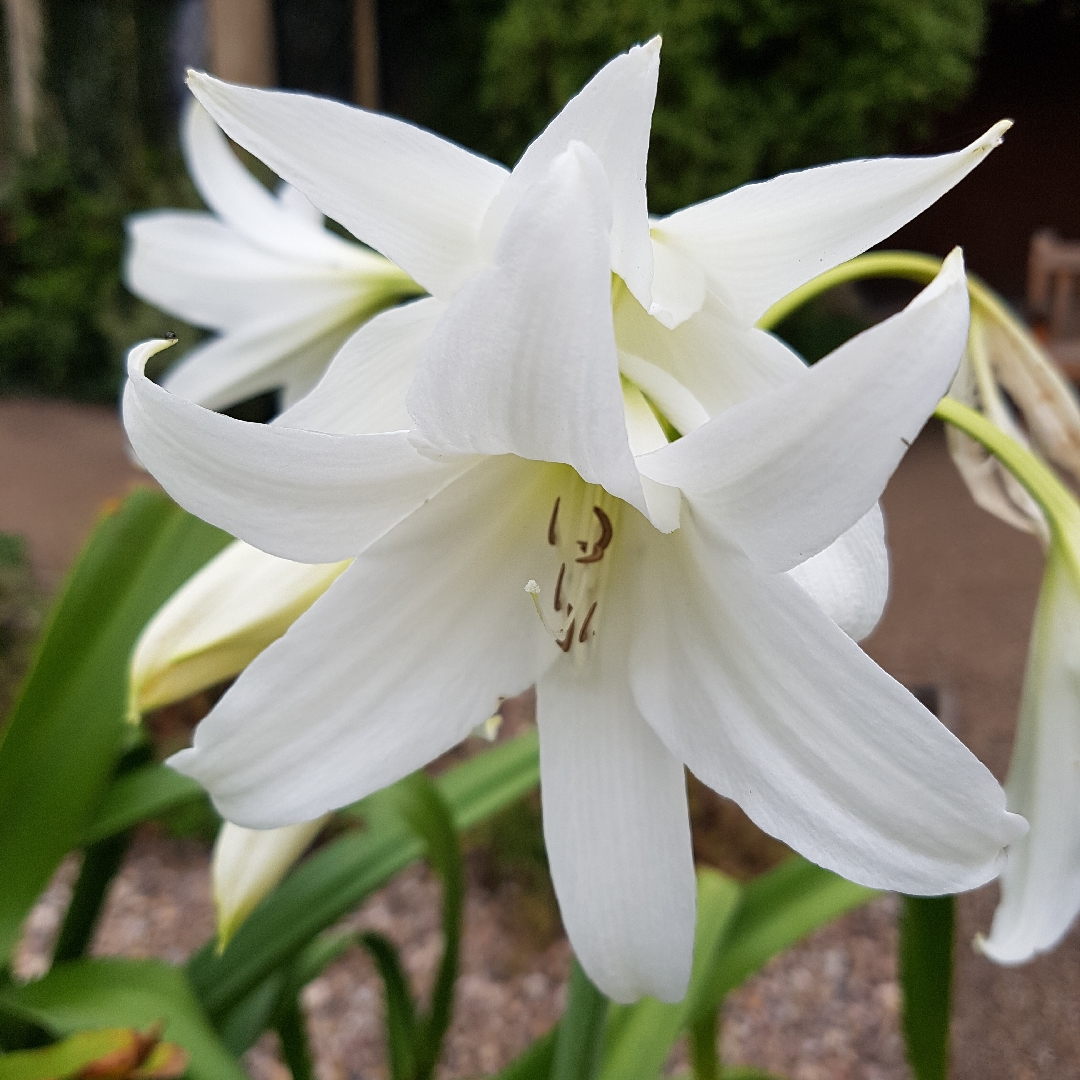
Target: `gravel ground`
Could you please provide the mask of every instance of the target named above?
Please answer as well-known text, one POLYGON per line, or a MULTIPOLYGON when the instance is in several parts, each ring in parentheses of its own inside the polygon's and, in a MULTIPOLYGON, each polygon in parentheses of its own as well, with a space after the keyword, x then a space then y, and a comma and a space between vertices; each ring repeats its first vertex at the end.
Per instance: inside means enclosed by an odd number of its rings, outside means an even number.
MULTIPOLYGON (((897 1020, 899 999, 893 958, 895 901, 887 897, 828 926, 772 963, 731 997, 724 1010, 722 1037, 726 1061, 763 1066, 796 1080, 908 1080, 897 1020)), ((439 1075, 444 1080, 473 1077, 496 1070, 554 1024, 563 1007, 571 953, 557 924, 548 933, 517 880, 493 881, 482 851, 469 856, 465 932, 454 1022, 448 1034, 439 1075)), ((171 839, 149 826, 140 833, 113 888, 94 945, 95 955, 158 956, 179 963, 211 936, 213 925, 207 849, 196 841, 171 839)), ((363 1080, 387 1075, 383 1047, 381 985, 366 954, 354 948, 305 989, 304 999, 320 1080, 363 1080)), ((439 882, 424 865, 403 872, 341 925, 381 931, 397 944, 415 989, 428 992, 440 957, 439 882)), ((31 916, 15 964, 23 978, 42 974, 78 865, 71 858, 31 916)), ((273 1038, 265 1038, 247 1057, 255 1080, 284 1080, 288 1075, 277 1058, 273 1038)), ((674 1068, 686 1065, 681 1053, 671 1061, 674 1068)))
MULTIPOLYGON (((909 454, 885 495, 894 573, 890 608, 866 650, 906 685, 939 687, 945 720, 1002 778, 1007 762, 1041 560, 1036 544, 974 508, 946 458, 940 430, 932 425, 909 454)), ((830 925, 778 959, 730 997, 724 1012, 723 1043, 726 1061, 758 1064, 795 1080, 905 1080, 894 963, 895 901, 885 898, 830 925)), ((561 1009, 568 958, 566 944, 533 887, 493 869, 481 852, 470 853, 466 932, 457 1018, 447 1044, 443 1077, 467 1077, 496 1067, 552 1022, 561 1009)), ((972 936, 989 925, 997 890, 991 885, 961 899, 953 1041, 954 1080, 1080 1080, 1080 934, 1074 930, 1053 954, 1019 968, 999 969, 969 949, 972 936)), ((113 470, 107 478, 94 472, 94 498, 120 494, 132 481, 115 430, 98 410, 80 427, 74 407, 0 402, 0 530, 27 532, 40 581, 50 584, 85 532, 97 507, 72 473, 80 461, 101 460, 113 470), (41 453, 8 455, 11 416, 41 453), (38 506, 68 508, 64 522, 21 516, 38 506), (107 443, 85 452, 75 437, 107 443)), ((143 829, 113 890, 95 947, 98 952, 181 959, 211 934, 206 847, 143 829)), ((321 1079, 382 1076, 379 984, 367 959, 357 951, 346 955, 309 988, 305 996, 321 1079)), ((400 945, 410 974, 422 989, 438 959, 437 886, 425 869, 416 866, 369 900, 349 922, 382 930, 400 945)), ((782 846, 761 837, 736 809, 695 789, 696 855, 742 878, 759 872, 784 854, 782 846)), ((41 972, 76 866, 69 862, 31 917, 17 964, 24 977, 41 972)), ((269 1040, 250 1054, 249 1065, 259 1079, 285 1076, 269 1040)))

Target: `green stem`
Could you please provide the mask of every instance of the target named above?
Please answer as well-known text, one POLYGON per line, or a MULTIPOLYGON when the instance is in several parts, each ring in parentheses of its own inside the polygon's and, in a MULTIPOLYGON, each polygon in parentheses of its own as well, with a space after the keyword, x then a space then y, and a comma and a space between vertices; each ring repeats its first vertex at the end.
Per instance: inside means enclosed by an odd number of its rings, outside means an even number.
MULTIPOLYGON (((755 324, 762 329, 772 329, 798 308, 810 300, 842 284, 873 277, 892 277, 924 284, 928 283, 939 273, 943 259, 915 252, 885 251, 862 255, 821 274, 776 302, 755 324)), ((1000 298, 970 271, 967 275, 969 293, 973 306, 1007 329, 1010 335, 1027 348, 1026 332, 1000 298)))
POLYGON ((852 259, 818 276, 776 302, 758 321, 757 327, 770 330, 798 308, 815 297, 844 283, 869 277, 896 277, 923 283, 930 282, 940 269, 943 260, 930 256, 908 252, 875 252, 852 259))
POLYGON ((979 443, 1011 473, 1045 512, 1053 540, 1062 553, 1076 584, 1080 589, 1080 546, 1073 541, 1080 536, 1080 506, 1072 493, 1048 466, 1031 451, 1008 436, 982 414, 947 395, 939 403, 933 415, 957 428, 979 443))
POLYGON ((91 942, 111 881, 119 869, 130 842, 130 832, 123 832, 89 845, 85 851, 82 865, 54 952, 53 963, 61 963, 77 959, 85 954, 91 942))
POLYGON ((909 1063, 917 1080, 947 1080, 949 1061, 949 1032, 951 1009, 952 960, 955 925, 955 898, 951 896, 923 897, 904 896, 900 923, 899 962, 901 984, 903 991, 903 1027, 909 1063))
POLYGON ((691 1025, 688 1032, 691 1063, 691 1074, 694 1080, 720 1080, 721 1074, 717 1035, 719 1014, 712 1010, 708 1010, 691 1025))

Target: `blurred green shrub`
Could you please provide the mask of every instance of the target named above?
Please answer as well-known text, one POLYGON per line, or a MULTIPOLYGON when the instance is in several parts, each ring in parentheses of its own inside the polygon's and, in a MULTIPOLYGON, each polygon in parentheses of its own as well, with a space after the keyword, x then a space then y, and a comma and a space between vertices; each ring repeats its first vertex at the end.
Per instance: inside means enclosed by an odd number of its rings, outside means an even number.
POLYGON ((123 352, 133 340, 178 327, 126 293, 119 281, 124 245, 123 218, 132 211, 159 205, 198 205, 178 152, 165 79, 168 28, 175 3, 168 0, 45 0, 44 115, 37 131, 39 151, 30 157, 17 155, 7 146, 9 166, 0 186, 0 393, 44 394, 92 401, 115 402, 121 384, 123 352))
MULTIPOLYGON (((620 51, 659 32, 666 35, 648 171, 651 209, 658 214, 778 171, 846 157, 889 152, 905 138, 924 134, 934 114, 957 104, 973 82, 990 0, 549 0, 399 0, 378 6, 385 101, 387 108, 508 163, 514 161, 531 139, 601 64, 620 51)), ((134 340, 168 330, 186 331, 125 294, 118 277, 125 214, 152 206, 198 206, 177 152, 168 78, 168 38, 177 0, 44 0, 47 29, 44 86, 49 100, 41 153, 11 167, 0 188, 0 392, 46 393, 88 400, 113 400, 120 384, 123 350, 134 340)))
POLYGON ((659 32, 665 36, 649 164, 650 210, 662 214, 756 178, 825 161, 888 152, 904 137, 925 135, 934 114, 958 104, 972 84, 985 30, 985 0, 549 0, 510 0, 489 27, 480 105, 493 122, 489 152, 512 161, 599 65, 618 52, 659 32))
POLYGON ((116 305, 119 291, 119 265, 122 249, 122 208, 114 192, 85 190, 75 181, 66 152, 50 148, 21 163, 0 207, 0 392, 34 392, 94 400, 114 399, 119 385, 119 360, 104 328, 103 315, 116 305))

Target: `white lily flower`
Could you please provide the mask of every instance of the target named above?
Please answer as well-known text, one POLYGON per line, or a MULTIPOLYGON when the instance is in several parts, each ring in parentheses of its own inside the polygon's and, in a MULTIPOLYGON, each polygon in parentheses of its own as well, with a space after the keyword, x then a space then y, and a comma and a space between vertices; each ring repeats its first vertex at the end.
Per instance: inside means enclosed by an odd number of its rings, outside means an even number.
POLYGON ((251 830, 227 822, 223 823, 215 843, 212 860, 213 892, 217 915, 218 949, 222 950, 238 928, 257 905, 277 884, 310 845, 327 820, 325 815, 315 820, 268 830, 251 830))
POLYGON ((182 120, 182 143, 191 177, 212 213, 177 210, 150 211, 128 218, 129 246, 124 265, 124 282, 131 292, 167 312, 220 335, 190 351, 164 378, 170 391, 211 408, 225 408, 241 400, 281 387, 284 408, 301 398, 315 384, 340 346, 357 327, 381 309, 423 292, 408 275, 386 259, 324 229, 322 216, 300 192, 285 183, 276 197, 242 166, 217 126, 195 101, 182 120))
MULTIPOLYGON (((973 496, 981 506, 1016 528, 1036 533, 1047 548, 1047 559, 1030 643, 1013 754, 1005 787, 1008 808, 1028 818, 1031 830, 1011 847, 1000 881, 1002 895, 988 936, 975 939, 982 953, 1002 964, 1022 963, 1056 947, 1080 911, 1080 504, 1037 457, 1010 461, 1011 471, 982 445, 955 428, 949 428, 950 450, 973 496), (1029 492, 1037 469, 1044 471, 1041 503, 1029 492)), ((1074 393, 1029 332, 987 288, 972 284, 973 318, 968 350, 951 394, 978 410, 1007 438, 1048 458, 1076 480, 1080 479, 1080 411, 1074 393)))
POLYGON ((129 678, 129 718, 136 722, 142 714, 188 697, 238 674, 322 595, 349 563, 306 564, 280 559, 238 541, 223 550, 192 577, 164 604, 142 631, 134 649, 129 678))
POLYGON ((181 504, 266 551, 300 561, 356 560, 317 603, 251 664, 172 763, 204 784, 227 819, 262 829, 313 818, 407 775, 462 739, 506 698, 536 683, 545 830, 556 891, 571 940, 588 974, 614 999, 681 998, 688 977, 694 926, 694 882, 683 766, 740 804, 757 823, 818 862, 863 883, 920 894, 971 888, 996 873, 1003 847, 1024 831, 989 772, 908 693, 875 665, 813 600, 815 558, 861 582, 882 582, 881 520, 875 504, 888 477, 954 375, 967 332, 967 294, 959 253, 910 307, 808 369, 785 347, 747 322, 793 285, 884 236, 961 177, 997 138, 945 158, 850 163, 782 178, 709 203, 748 262, 746 276, 710 238, 696 264, 681 226, 656 262, 644 202, 645 159, 659 50, 653 42, 611 62, 531 146, 512 173, 410 126, 323 100, 230 87, 198 75, 192 83, 224 128, 359 236, 396 260, 434 295, 379 316, 354 335, 314 392, 270 426, 243 424, 173 396, 141 375, 154 341, 131 351, 124 417, 136 453, 181 504))
POLYGON ((1020 964, 1056 947, 1080 912, 1080 655, 1080 591, 1074 570, 1056 544, 1051 546, 1038 603, 1028 657, 1013 755, 1005 788, 1009 807, 1029 818, 1030 832, 1011 846, 1000 881, 1002 895, 988 936, 976 939, 981 952, 1001 964, 1020 964))

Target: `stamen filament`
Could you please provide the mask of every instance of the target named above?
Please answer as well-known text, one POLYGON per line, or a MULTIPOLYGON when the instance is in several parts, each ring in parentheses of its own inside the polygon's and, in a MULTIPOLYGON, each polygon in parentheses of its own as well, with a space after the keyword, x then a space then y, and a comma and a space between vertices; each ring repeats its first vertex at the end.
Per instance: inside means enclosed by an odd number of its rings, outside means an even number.
POLYGON ((597 601, 593 601, 582 624, 580 633, 578 639, 579 643, 585 643, 587 639, 587 633, 590 622, 597 607, 597 601))
POLYGON ((547 537, 549 545, 556 546, 558 542, 557 523, 559 508, 562 497, 557 497, 555 501, 549 523, 547 537))

